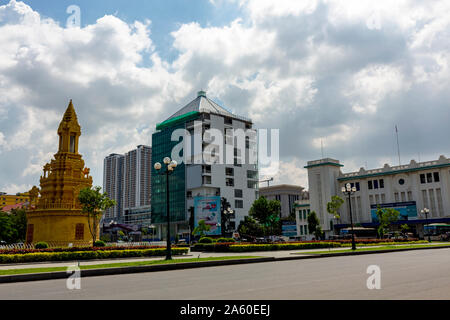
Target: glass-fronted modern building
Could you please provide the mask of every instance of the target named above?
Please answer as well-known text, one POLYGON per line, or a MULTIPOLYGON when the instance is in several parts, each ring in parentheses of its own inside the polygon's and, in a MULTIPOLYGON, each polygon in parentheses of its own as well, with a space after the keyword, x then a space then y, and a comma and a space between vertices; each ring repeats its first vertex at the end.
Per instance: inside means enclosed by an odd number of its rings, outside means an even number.
MULTIPOLYGON (((152 136, 152 167, 157 162, 163 163, 165 157, 174 158, 173 151, 182 159, 170 177, 170 192, 171 235, 187 236, 192 231, 189 224, 191 213, 198 217, 202 208, 195 207, 194 202, 200 203, 204 200, 213 197, 225 198, 231 205, 235 217, 231 225, 235 230, 247 214, 257 195, 258 179, 256 132, 252 127, 252 121, 247 118, 235 115, 208 98, 205 92, 201 91, 196 98, 165 121, 157 125, 156 131, 152 136), (238 136, 246 138, 241 144, 237 143, 238 136), (175 149, 182 144, 184 148, 175 149), (179 134, 178 128, 184 130, 179 134), (256 161, 245 161, 252 158, 256 161), (172 136, 175 132, 174 139, 172 142, 172 136)), ((158 238, 164 239, 166 232, 166 175, 161 175, 153 167, 152 172, 152 224, 156 226, 158 238)), ((213 229, 220 228, 220 220, 211 219, 207 224, 212 224, 213 229)))

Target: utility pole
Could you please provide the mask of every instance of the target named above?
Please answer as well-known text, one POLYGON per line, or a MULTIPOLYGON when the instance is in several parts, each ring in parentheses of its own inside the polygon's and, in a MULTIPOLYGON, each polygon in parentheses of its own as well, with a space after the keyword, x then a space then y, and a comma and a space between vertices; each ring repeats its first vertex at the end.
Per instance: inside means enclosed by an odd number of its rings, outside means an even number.
POLYGON ((270 181, 271 183, 274 179, 273 176, 272 178, 264 180, 259 181, 260 183, 265 182, 267 182, 268 186, 267 184, 268 188, 270 185, 270 181))

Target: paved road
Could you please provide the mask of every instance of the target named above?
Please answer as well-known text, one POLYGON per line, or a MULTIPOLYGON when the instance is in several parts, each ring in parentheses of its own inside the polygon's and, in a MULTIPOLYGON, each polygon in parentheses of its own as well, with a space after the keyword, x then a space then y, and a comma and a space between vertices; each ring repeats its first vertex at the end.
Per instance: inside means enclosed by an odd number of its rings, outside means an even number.
POLYGON ((437 249, 390 253, 288 261, 192 269, 160 272, 81 278, 81 290, 68 291, 65 280, 53 280, 34 282, 7 284, 0 284, 0 300, 7 299, 185 299, 193 300, 202 299, 208 300, 247 299, 253 300, 264 299, 272 300, 284 299, 450 299, 450 249, 437 249), (368 265, 378 265, 381 269, 381 290, 367 290, 366 281, 369 276, 366 272, 368 265))

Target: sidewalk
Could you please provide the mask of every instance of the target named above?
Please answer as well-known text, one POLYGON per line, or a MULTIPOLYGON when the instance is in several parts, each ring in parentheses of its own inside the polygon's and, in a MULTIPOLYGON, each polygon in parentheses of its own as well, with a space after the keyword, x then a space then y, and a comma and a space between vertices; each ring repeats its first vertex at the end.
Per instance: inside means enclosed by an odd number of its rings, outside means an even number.
MULTIPOLYGON (((319 251, 332 251, 350 249, 350 247, 340 247, 338 248, 333 248, 327 249, 323 248, 313 249, 306 249, 270 251, 244 252, 237 253, 223 252, 225 253, 217 252, 190 252, 186 255, 178 256, 173 256, 173 259, 197 258, 198 257, 204 258, 211 257, 245 256, 282 258, 285 257, 292 257, 294 253, 297 256, 307 256, 308 252, 319 251), (305 253, 299 255, 298 253, 305 253)), ((35 268, 64 267, 78 265, 82 266, 93 265, 98 265, 116 263, 121 263, 143 261, 165 260, 165 257, 143 257, 139 258, 112 259, 100 260, 72 261, 55 262, 25 263, 0 265, 0 270, 22 269, 35 268)), ((359 246, 356 248, 376 248, 382 246, 359 246)), ((449 244, 447 243, 440 243, 436 242, 435 245, 449 244)))

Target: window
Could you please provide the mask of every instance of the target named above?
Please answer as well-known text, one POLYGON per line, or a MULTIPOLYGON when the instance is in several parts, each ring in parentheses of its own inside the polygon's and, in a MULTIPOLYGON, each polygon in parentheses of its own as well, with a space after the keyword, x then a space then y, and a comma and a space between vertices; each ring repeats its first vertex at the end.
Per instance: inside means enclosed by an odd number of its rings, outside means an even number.
POLYGON ((433 174, 434 178, 434 182, 439 182, 440 181, 439 172, 434 172, 433 174))
POLYGON ((209 176, 203 176, 203 184, 211 184, 211 177, 209 176))
POLYGON ((225 168, 225 172, 227 176, 234 176, 234 169, 232 168, 227 168, 229 167, 225 168))
POLYGON ((84 224, 82 223, 78 224, 76 224, 75 236, 75 240, 84 240, 84 224))
POLYGON ((75 152, 75 136, 71 135, 70 138, 70 152, 73 153, 75 152))
POLYGON ((224 122, 225 124, 229 124, 232 125, 232 118, 224 118, 224 122))
POLYGON ((27 228, 27 243, 29 243, 33 242, 34 228, 34 224, 29 224, 27 228))
POLYGON ((355 183, 356 189, 358 191, 360 191, 360 183, 358 182, 355 183))
POLYGON ((248 180, 247 183, 247 187, 251 189, 257 189, 258 183, 256 181, 252 181, 248 180))
POLYGON ((420 180, 421 184, 425 184, 426 182, 425 178, 425 174, 420 174, 420 180))
POLYGON ((234 185, 234 179, 232 178, 226 178, 226 186, 230 186, 233 187, 234 185))
POLYGON ((235 200, 235 208, 243 208, 243 200, 235 200))
POLYGON ((281 201, 281 195, 275 195, 275 200, 280 201, 281 201))
POLYGON ((374 180, 373 183, 374 189, 378 189, 379 185, 378 187, 378 180, 374 180))
POLYGON ((188 199, 192 198, 192 191, 187 191, 187 198, 190 198, 188 199))
POLYGON ((405 184, 405 180, 402 178, 401 179, 400 178, 398 182, 400 185, 404 185, 405 184))
POLYGON ((427 173, 426 177, 427 175, 427 183, 432 183, 432 173, 427 173))
POLYGON ((373 189, 373 186, 372 181, 368 181, 368 189, 371 190, 373 189))
POLYGON ((211 173, 211 165, 203 165, 202 168, 203 173, 207 173, 207 174, 211 173))
POLYGON ((243 191, 240 189, 235 189, 235 197, 238 198, 242 198, 243 196, 243 191))
POLYGON ((258 173, 257 171, 249 170, 247 170, 247 178, 252 179, 257 179, 258 173))
POLYGON ((384 180, 382 179, 379 180, 380 186, 380 188, 384 188, 384 180))

